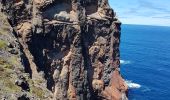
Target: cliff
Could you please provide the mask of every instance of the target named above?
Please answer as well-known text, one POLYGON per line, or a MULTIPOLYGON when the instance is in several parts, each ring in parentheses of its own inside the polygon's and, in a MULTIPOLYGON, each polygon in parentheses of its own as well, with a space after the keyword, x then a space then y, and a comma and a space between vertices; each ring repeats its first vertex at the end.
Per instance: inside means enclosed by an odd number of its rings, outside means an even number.
POLYGON ((107 0, 1 0, 0 9, 1 7, 0 37, 0 72, 4 74, 0 74, 0 97, 4 99, 35 100, 39 99, 44 100, 52 99, 57 100, 104 100, 102 99, 111 100, 127 100, 126 94, 127 92, 127 86, 120 74, 120 53, 119 49, 120 39, 120 26, 121 24, 117 18, 114 11, 110 7, 107 0))

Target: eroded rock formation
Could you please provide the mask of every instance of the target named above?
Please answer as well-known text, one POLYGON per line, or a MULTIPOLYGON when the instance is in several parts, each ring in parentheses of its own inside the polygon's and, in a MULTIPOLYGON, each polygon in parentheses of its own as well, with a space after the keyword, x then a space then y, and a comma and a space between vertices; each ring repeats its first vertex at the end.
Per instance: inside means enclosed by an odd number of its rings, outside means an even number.
POLYGON ((42 87, 49 89, 53 94, 53 99, 60 100, 68 100, 66 99, 75 100, 104 100, 102 99, 111 100, 127 100, 126 95, 127 87, 122 78, 119 71, 120 63, 120 54, 119 50, 120 38, 120 27, 121 23, 119 21, 116 17, 115 13, 110 7, 107 0, 2 0, 2 12, 7 16, 11 26, 14 30, 14 35, 18 40, 21 46, 26 59, 27 59, 27 63, 24 63, 25 72, 30 74, 31 79, 42 78, 46 83, 46 87, 42 87))

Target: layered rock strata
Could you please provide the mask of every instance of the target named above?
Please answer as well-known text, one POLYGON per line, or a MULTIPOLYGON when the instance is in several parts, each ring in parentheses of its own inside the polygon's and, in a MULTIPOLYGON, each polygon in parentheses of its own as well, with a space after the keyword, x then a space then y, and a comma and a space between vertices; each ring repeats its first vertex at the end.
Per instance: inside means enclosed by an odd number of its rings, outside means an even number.
POLYGON ((53 93, 53 99, 60 100, 99 100, 127 100, 126 94, 127 90, 127 86, 122 78, 120 74, 120 53, 119 49, 120 39, 120 27, 121 23, 119 21, 116 17, 115 13, 109 5, 107 0, 1 0, 2 7, 2 11, 8 18, 9 22, 12 27, 14 31, 13 33, 18 40, 22 48, 22 50, 25 55, 26 60, 25 62, 23 58, 23 65, 25 69, 25 72, 30 74, 31 79, 35 79, 39 78, 45 80, 46 84, 46 88, 53 93))

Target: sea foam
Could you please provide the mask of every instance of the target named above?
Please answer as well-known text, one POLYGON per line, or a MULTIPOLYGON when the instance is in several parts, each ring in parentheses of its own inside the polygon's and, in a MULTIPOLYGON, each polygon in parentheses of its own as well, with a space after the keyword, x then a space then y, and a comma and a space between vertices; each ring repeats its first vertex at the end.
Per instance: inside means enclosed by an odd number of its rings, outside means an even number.
POLYGON ((130 64, 132 62, 124 60, 120 60, 120 64, 130 64))
POLYGON ((142 86, 140 84, 134 83, 131 81, 125 81, 128 86, 129 89, 140 88, 142 86))

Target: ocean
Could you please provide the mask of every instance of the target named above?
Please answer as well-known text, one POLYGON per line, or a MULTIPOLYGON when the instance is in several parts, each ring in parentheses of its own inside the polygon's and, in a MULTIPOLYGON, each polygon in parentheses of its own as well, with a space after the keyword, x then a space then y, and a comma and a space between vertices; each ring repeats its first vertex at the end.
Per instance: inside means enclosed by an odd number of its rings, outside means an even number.
POLYGON ((170 27, 156 26, 134 25, 122 25, 121 34, 121 42, 120 46, 121 60, 121 72, 123 77, 126 81, 129 87, 129 93, 128 91, 129 100, 170 100, 170 27))

